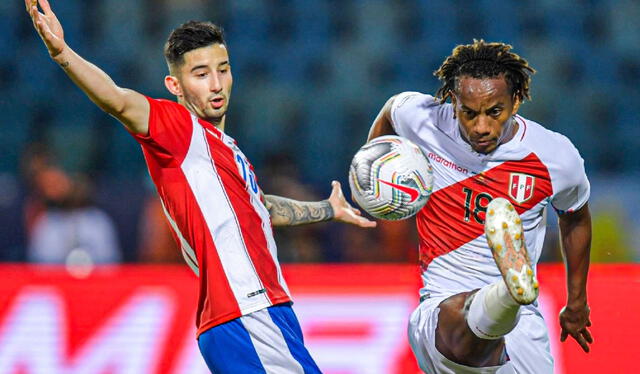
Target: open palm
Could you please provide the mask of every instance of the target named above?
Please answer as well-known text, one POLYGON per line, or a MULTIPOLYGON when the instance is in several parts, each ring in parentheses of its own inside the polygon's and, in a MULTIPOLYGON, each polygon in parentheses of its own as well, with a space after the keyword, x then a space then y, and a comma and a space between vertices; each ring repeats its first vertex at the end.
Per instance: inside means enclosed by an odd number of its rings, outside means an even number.
POLYGON ((28 13, 29 13, 35 28, 44 42, 48 50, 51 57, 55 57, 61 53, 65 47, 64 35, 62 27, 59 21, 54 13, 51 9, 49 2, 46 0, 25 0, 25 5, 28 13), (37 9, 39 4, 44 13, 41 12, 37 9))
POLYGON ((333 180, 332 185, 332 193, 328 200, 331 205, 334 212, 334 220, 352 224, 360 227, 367 228, 376 227, 376 222, 368 220, 367 218, 361 216, 361 212, 350 205, 345 199, 339 182, 333 180))

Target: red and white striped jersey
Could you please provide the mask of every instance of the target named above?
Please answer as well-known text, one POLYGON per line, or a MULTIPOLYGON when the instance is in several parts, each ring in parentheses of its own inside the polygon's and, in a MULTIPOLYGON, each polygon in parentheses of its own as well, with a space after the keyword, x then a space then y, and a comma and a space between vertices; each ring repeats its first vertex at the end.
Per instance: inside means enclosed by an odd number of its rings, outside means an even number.
POLYGON ((176 240, 180 244, 185 261, 199 277, 199 298, 196 322, 199 334, 214 326, 264 308, 291 300, 278 263, 269 213, 262 201, 253 168, 234 140, 211 124, 198 118, 181 105, 171 101, 147 98, 150 104, 149 135, 133 135, 141 145, 150 175, 155 185, 176 240))
POLYGON ((577 210, 587 202, 590 190, 582 159, 576 149, 566 137, 546 129, 539 124, 516 115, 518 130, 514 137, 489 154, 476 153, 461 136, 458 121, 454 118, 452 104, 441 104, 431 96, 415 92, 406 92, 396 96, 391 110, 392 124, 397 134, 411 140, 421 147, 432 164, 434 175, 434 188, 428 204, 418 213, 417 223, 420 240, 420 259, 424 287, 420 292, 438 296, 446 296, 479 288, 500 278, 500 274, 494 262, 484 234, 484 223, 486 207, 493 198, 501 197, 509 199, 522 218, 527 249, 535 266, 540 257, 545 233, 546 207, 550 204, 560 213, 577 210))

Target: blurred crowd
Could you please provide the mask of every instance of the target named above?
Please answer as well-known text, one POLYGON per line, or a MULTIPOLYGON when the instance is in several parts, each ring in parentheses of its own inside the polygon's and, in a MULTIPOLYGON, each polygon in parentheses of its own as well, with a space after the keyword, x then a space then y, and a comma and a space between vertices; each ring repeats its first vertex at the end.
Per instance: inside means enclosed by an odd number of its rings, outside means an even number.
MULTIPOLYGON (((389 96, 407 90, 434 92, 438 84, 432 73, 457 43, 468 43, 475 38, 509 43, 538 70, 532 82, 533 101, 523 105, 520 113, 570 137, 582 154, 593 183, 594 233, 594 261, 640 261, 640 220, 631 207, 640 205, 636 189, 640 181, 640 165, 634 155, 640 145, 638 113, 640 74, 640 2, 633 0, 422 1, 346 0, 307 1, 299 0, 51 0, 65 28, 66 39, 78 52, 108 72, 116 82, 155 97, 170 98, 161 81, 167 71, 161 51, 170 29, 189 19, 209 19, 226 29, 235 84, 226 128, 255 165, 264 191, 307 201, 328 197, 331 179, 339 179, 349 196, 346 178, 350 157, 364 140, 371 121, 389 96)), ((180 260, 137 145, 116 121, 95 108, 48 57, 25 14, 22 1, 0 1, 0 48, 11 53, 0 53, 0 111, 3 115, 0 133, 0 261, 66 262, 87 259, 99 264, 124 261, 169 262, 180 260)), ((377 230, 369 231, 329 223, 275 230, 282 260, 286 262, 361 261, 413 262, 417 259, 415 226, 410 221, 382 222, 377 230)), ((552 212, 544 260, 554 261, 560 259, 554 218, 552 212)))
MULTIPOLYGON (((124 260, 151 263, 170 263, 182 261, 181 255, 165 217, 162 206, 153 188, 149 187, 138 207, 138 217, 136 223, 136 249, 125 256, 120 247, 121 239, 111 216, 95 202, 95 192, 90 177, 82 174, 74 174, 64 170, 46 147, 40 144, 32 144, 23 155, 21 172, 26 188, 22 213, 26 234, 25 261, 44 264, 115 264, 124 260)), ((411 219, 398 222, 383 221, 375 231, 331 223, 326 223, 290 228, 277 228, 275 232, 280 258, 283 262, 413 262, 417 261, 415 222, 411 219)), ((288 154, 275 154, 269 157, 264 171, 269 177, 261 186, 270 193, 305 201, 315 201, 327 198, 328 190, 320 194, 302 183, 297 166, 288 154)))

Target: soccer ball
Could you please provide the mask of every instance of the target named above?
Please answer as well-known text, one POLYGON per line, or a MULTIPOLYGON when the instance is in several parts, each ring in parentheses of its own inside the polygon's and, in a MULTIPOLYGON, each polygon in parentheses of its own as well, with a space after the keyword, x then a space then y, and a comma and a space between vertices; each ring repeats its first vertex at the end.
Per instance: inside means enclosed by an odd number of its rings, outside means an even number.
POLYGON ((372 140, 360 148, 353 158, 349 173, 349 182, 353 198, 357 204, 374 217, 387 220, 400 220, 408 218, 416 214, 427 202, 432 191, 433 183, 433 174, 431 165, 419 147, 407 139, 397 136, 382 136, 372 140))

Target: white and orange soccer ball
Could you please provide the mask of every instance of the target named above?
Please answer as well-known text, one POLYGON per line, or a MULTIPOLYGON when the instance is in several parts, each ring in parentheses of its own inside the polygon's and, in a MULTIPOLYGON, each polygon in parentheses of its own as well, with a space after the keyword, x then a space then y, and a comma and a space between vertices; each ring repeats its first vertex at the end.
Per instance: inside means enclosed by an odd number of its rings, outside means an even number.
POLYGON ((431 165, 419 147, 407 139, 397 136, 383 136, 374 139, 361 147, 355 155, 351 163, 349 174, 349 182, 353 198, 358 205, 374 217, 387 220, 400 220, 408 218, 416 214, 427 202, 432 191, 433 183, 433 174, 431 165))

